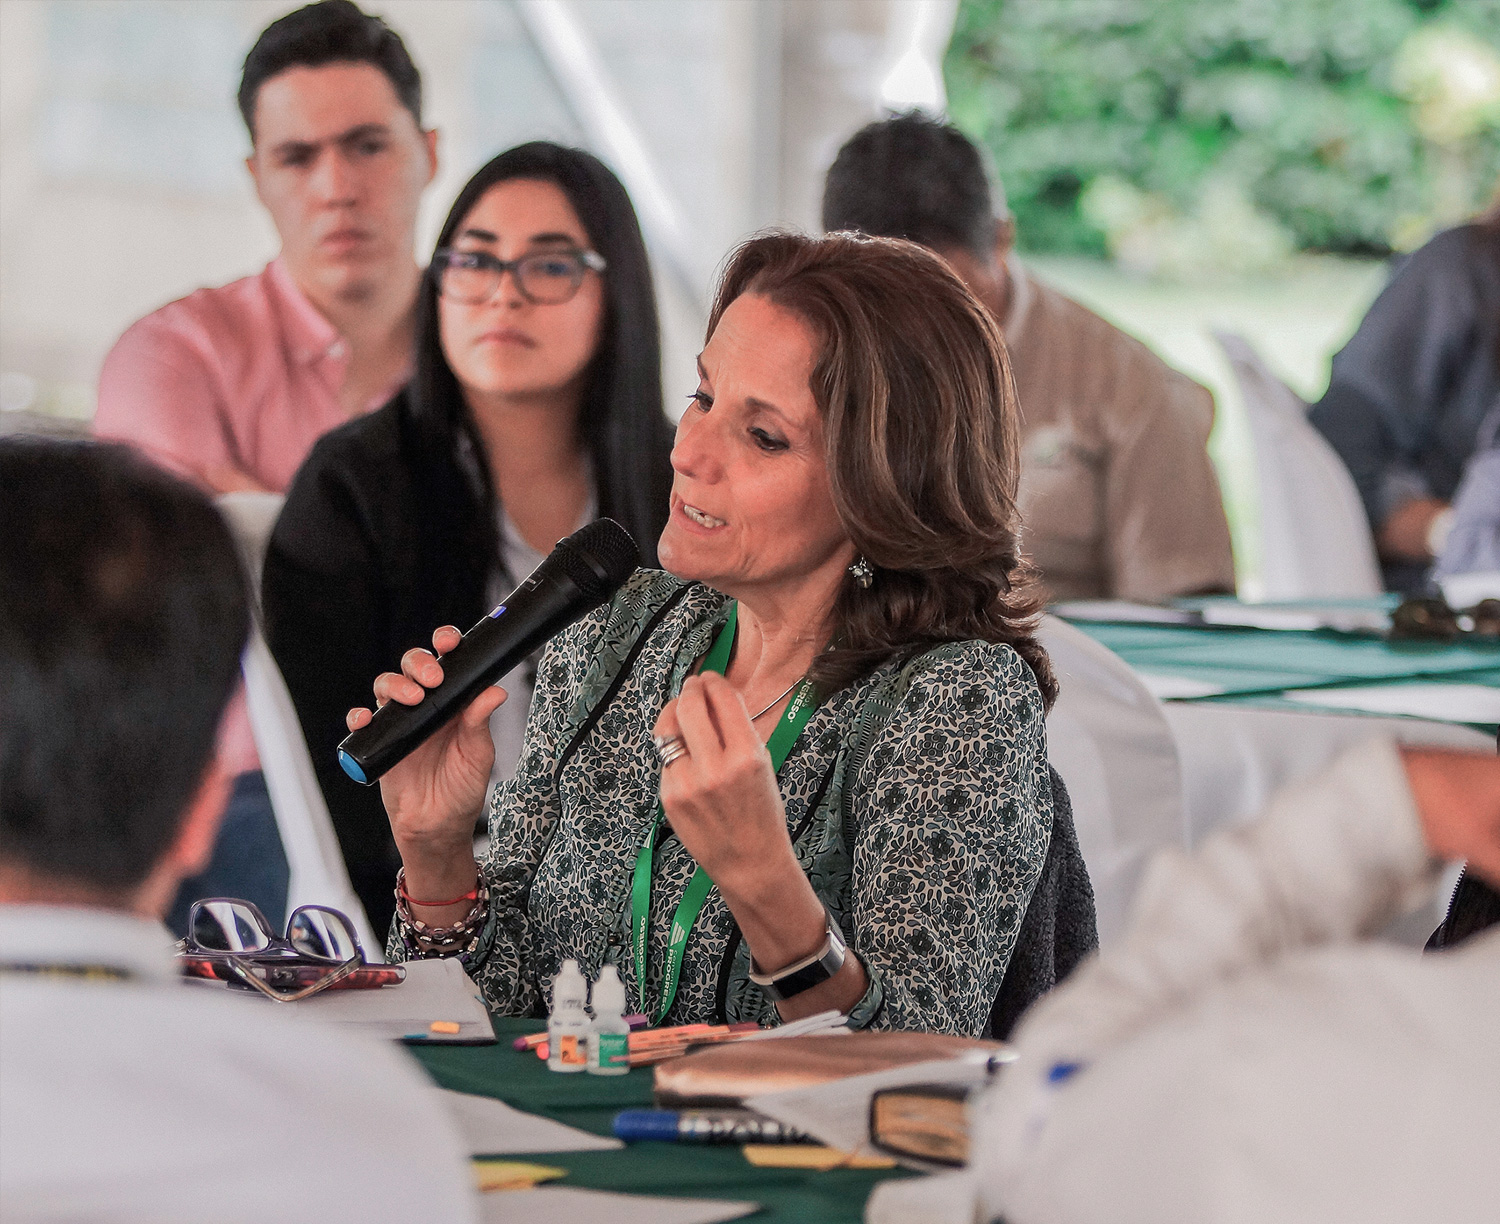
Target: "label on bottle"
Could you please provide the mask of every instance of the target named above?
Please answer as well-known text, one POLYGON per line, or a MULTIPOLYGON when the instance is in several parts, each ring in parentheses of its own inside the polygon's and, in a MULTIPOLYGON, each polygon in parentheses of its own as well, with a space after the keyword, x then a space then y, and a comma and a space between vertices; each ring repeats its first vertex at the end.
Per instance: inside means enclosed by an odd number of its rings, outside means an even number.
POLYGON ((597 1033, 595 1037, 597 1051, 598 1067, 629 1067, 628 1033, 597 1033))
POLYGON ((566 1034, 558 1037, 557 1054, 557 1059, 560 1064, 571 1066, 584 1066, 586 1062, 586 1052, 582 1046, 577 1034, 566 1034))

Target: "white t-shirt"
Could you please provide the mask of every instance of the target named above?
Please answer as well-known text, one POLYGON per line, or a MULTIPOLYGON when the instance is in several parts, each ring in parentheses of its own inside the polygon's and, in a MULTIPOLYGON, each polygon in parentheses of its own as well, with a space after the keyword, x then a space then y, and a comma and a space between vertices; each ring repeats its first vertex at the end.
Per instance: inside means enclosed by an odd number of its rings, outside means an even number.
POLYGON ((474 1224, 479 1209, 462 1141, 424 1074, 401 1049, 277 1011, 276 1006, 184 985, 170 959, 171 937, 160 924, 115 911, 0 904, 0 1198, 0 1218, 8 1224, 92 1220, 123 1224, 254 1224, 271 1219, 339 1224, 385 1220, 419 1220, 426 1224, 474 1224), (113 975, 94 980, 36 972, 37 967, 98 965, 113 975))
MULTIPOLYGON (((496 753, 490 781, 490 788, 510 779, 514 774, 521 750, 533 692, 536 658, 521 663, 498 682, 509 698, 490 718, 490 729, 496 753)), ((504 567, 492 574, 487 589, 487 601, 491 607, 497 605, 546 558, 528 543, 502 506, 497 513, 504 567)), ((576 529, 598 518, 597 496, 592 488, 576 529)))

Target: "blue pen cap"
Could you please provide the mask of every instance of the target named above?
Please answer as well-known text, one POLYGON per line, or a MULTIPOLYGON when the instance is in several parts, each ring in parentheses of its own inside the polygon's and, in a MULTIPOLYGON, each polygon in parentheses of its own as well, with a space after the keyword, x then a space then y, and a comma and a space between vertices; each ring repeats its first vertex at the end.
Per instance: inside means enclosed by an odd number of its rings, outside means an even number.
POLYGON ((339 749, 338 754, 339 762, 347 775, 357 782, 367 784, 368 780, 363 770, 355 760, 346 751, 339 749))
POLYGON ((614 1117, 613 1130, 616 1137, 626 1142, 649 1141, 677 1141, 679 1134, 679 1112, 670 1110, 644 1109, 623 1110, 614 1117))

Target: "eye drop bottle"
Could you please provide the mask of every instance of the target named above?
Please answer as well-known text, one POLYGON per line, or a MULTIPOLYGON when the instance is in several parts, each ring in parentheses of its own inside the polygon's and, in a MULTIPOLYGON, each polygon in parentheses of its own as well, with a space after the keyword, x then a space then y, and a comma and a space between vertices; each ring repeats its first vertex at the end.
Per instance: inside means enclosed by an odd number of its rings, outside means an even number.
POLYGON ((576 960, 570 958, 564 961, 560 972, 553 980, 552 1006, 548 1023, 548 1063, 550 1070, 567 1073, 584 1071, 586 1064, 589 1023, 585 1009, 587 983, 576 960))
POLYGON ((624 987, 615 964, 605 964, 593 989, 593 1024, 588 1035, 588 1073, 599 1075, 623 1075, 629 1071, 629 1027, 623 1017, 626 1000, 624 987))

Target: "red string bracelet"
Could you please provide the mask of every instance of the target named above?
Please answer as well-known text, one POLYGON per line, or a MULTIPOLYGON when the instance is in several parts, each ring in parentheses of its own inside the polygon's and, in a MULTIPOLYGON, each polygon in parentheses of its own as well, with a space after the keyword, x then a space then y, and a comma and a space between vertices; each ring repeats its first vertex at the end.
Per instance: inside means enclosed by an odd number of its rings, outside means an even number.
POLYGON ((420 901, 412 898, 406 887, 403 867, 398 873, 397 888, 398 897, 408 903, 428 907, 444 907, 477 900, 478 894, 478 882, 473 890, 454 899, 441 901, 420 901))

